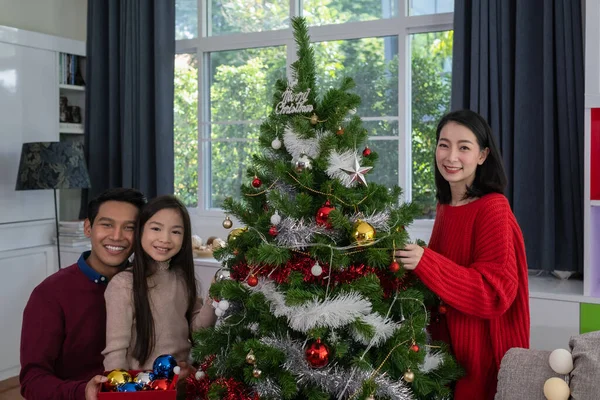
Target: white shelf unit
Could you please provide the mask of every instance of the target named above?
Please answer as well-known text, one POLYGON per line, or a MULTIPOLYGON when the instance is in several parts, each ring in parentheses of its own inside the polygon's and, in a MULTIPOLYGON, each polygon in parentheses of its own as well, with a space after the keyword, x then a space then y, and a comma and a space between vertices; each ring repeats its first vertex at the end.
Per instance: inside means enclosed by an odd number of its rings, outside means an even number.
MULTIPOLYGON (((75 141, 83 143, 85 128, 84 120, 85 116, 86 88, 83 84, 73 84, 82 78, 83 82, 77 83, 85 83, 86 79, 86 72, 85 43, 81 42, 75 42, 77 46, 63 48, 57 54, 56 59, 56 63, 59 109, 57 110, 58 132, 60 141, 75 141), (79 121, 73 122, 71 117, 68 121, 61 120, 61 98, 66 98, 68 107, 78 107, 79 111, 79 121), (74 65, 69 71, 70 63, 74 65)), ((60 205, 59 216, 60 220, 78 220, 81 200, 81 189, 60 190, 60 205)))

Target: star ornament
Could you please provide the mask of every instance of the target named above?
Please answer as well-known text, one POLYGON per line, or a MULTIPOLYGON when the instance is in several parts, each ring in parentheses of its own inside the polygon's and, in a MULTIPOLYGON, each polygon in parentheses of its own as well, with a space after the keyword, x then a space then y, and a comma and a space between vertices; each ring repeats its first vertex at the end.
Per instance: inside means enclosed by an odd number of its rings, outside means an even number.
POLYGON ((355 155, 353 167, 346 168, 346 167, 339 168, 351 177, 351 183, 355 182, 360 181, 367 187, 367 183, 364 175, 374 167, 368 167, 360 166, 358 158, 355 155))

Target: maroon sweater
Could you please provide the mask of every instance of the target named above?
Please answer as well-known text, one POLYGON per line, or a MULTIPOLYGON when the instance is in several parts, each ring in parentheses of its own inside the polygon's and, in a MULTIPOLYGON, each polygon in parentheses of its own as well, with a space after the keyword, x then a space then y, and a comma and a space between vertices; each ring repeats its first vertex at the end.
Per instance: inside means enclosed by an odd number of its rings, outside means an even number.
POLYGON ((27 400, 50 399, 85 399, 85 385, 94 375, 103 373, 103 357, 101 353, 105 346, 106 314, 104 295, 107 280, 89 267, 84 260, 89 253, 85 252, 77 263, 50 276, 34 289, 23 314, 20 355, 21 367, 20 377, 21 393, 27 400))

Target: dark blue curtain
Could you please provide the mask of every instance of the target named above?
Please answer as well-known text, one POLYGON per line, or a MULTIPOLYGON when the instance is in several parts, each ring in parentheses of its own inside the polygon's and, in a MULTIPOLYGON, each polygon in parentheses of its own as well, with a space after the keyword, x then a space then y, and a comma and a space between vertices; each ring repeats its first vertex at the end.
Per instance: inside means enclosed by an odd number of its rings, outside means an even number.
POLYGON ((139 189, 149 198, 164 194, 172 194, 174 180, 173 122, 175 31, 175 0, 88 0, 87 37, 85 145, 91 183, 91 187, 82 198, 82 214, 85 213, 87 201, 108 188, 115 187, 131 187, 139 189))
POLYGON ((583 32, 581 2, 577 0, 455 0, 452 99, 452 109, 470 108, 487 118, 499 142, 509 180, 507 196, 524 234, 530 269, 576 271, 581 272, 583 268, 583 171, 584 99, 583 32))

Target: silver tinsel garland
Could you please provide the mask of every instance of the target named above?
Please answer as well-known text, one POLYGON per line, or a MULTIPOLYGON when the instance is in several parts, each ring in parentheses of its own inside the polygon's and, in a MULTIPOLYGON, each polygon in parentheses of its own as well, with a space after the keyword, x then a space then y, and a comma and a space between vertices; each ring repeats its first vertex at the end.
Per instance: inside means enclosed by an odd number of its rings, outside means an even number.
POLYGON ((393 335, 394 331, 400 328, 399 324, 372 311, 371 303, 356 292, 341 293, 325 300, 316 297, 312 300, 298 306, 287 306, 284 295, 278 291, 273 281, 260 277, 258 284, 249 290, 262 293, 270 304, 271 311, 275 317, 283 316, 287 318, 289 327, 298 332, 306 332, 317 327, 327 327, 331 329, 337 329, 352 323, 358 319, 372 327, 374 333, 373 337, 367 337, 355 329, 351 329, 353 338, 363 344, 377 347, 382 344, 393 335))
POLYGON ((253 386, 254 391, 258 394, 261 399, 282 399, 281 391, 280 387, 271 379, 267 377, 268 378, 260 379, 262 380, 253 386))
POLYGON ((319 234, 324 235, 335 241, 339 240, 339 233, 324 226, 317 225, 314 221, 308 222, 291 218, 284 218, 278 226, 278 233, 276 240, 279 245, 288 248, 303 248, 310 244, 315 234, 319 234))
POLYGON ((375 212, 372 214, 366 216, 360 213, 356 213, 350 216, 349 219, 354 224, 357 220, 361 220, 371 225, 376 231, 383 232, 390 232, 389 218, 390 220, 390 211, 391 210, 387 209, 381 212, 375 212))
POLYGON ((316 133, 316 137, 312 138, 300 138, 289 125, 284 128, 283 142, 287 151, 291 155, 294 160, 299 158, 300 156, 305 155, 313 159, 319 156, 320 152, 320 141, 326 136, 330 134, 321 130, 316 133))
MULTIPOLYGON (((314 369, 306 362, 301 342, 288 339, 280 339, 273 337, 265 337, 260 340, 264 344, 280 350, 286 355, 286 361, 282 367, 298 377, 298 385, 316 385, 327 392, 341 399, 348 399, 356 392, 360 390, 364 381, 371 378, 373 371, 360 370, 356 369, 354 371, 346 370, 336 365, 330 365, 320 369, 314 369)), ((414 399, 410 390, 402 380, 392 380, 383 375, 376 375, 373 379, 378 386, 375 395, 395 400, 409 400, 414 399)), ((269 382, 273 386, 270 390, 277 390, 275 383, 269 382)), ((265 390, 265 384, 261 390, 265 390)))

